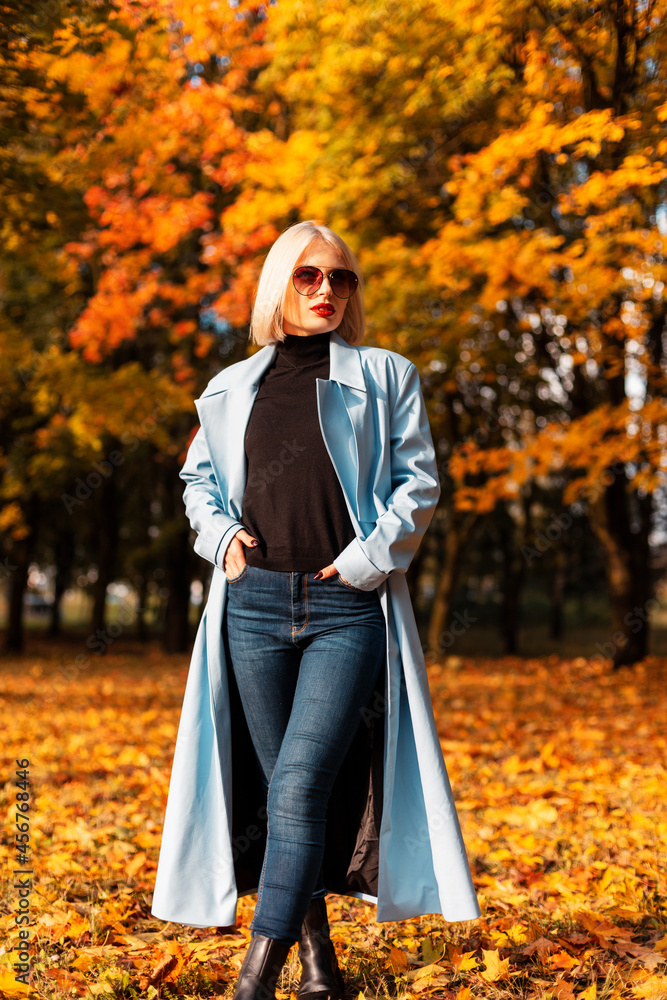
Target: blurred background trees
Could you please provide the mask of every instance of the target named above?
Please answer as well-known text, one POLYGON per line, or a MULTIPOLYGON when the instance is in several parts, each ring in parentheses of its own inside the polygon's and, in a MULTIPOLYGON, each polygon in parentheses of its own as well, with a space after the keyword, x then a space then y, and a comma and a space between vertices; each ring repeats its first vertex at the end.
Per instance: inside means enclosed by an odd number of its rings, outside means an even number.
POLYGON ((437 5, 415 0, 195 4, 157 0, 79 4, 52 0, 35 10, 5 3, 0 37, 3 235, 0 251, 0 519, 8 647, 21 648, 28 574, 50 576, 49 628, 58 633, 61 596, 77 588, 89 594, 90 636, 110 628, 113 587, 124 586, 132 599, 127 628, 143 637, 160 630, 166 650, 187 649, 191 594, 200 599, 208 570, 191 552, 178 472, 197 419, 193 401, 216 370, 245 356, 252 295, 265 253, 286 225, 312 217, 341 233, 362 261, 367 288, 368 342, 407 355, 418 365, 439 455, 443 495, 431 529, 409 572, 426 644, 435 653, 454 652, 473 622, 496 624, 503 651, 520 651, 531 621, 544 620, 547 642, 560 642, 574 611, 582 617, 597 594, 609 615, 585 651, 632 664, 649 651, 649 619, 656 616, 665 537, 665 283, 667 108, 664 57, 666 4, 517 2, 437 5))

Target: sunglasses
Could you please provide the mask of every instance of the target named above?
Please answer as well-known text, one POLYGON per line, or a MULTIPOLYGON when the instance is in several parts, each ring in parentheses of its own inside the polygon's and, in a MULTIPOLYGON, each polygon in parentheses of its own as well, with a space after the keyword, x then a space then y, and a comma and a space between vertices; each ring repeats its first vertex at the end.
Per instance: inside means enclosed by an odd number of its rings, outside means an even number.
MULTIPOLYGON (((323 271, 317 267, 309 265, 305 265, 296 268, 292 275, 293 285, 297 292, 302 295, 311 295, 319 289, 325 276, 323 271)), ((328 275, 331 287, 335 296, 341 298, 348 298, 352 296, 358 287, 358 277, 353 271, 343 268, 335 268, 330 271, 328 275)))

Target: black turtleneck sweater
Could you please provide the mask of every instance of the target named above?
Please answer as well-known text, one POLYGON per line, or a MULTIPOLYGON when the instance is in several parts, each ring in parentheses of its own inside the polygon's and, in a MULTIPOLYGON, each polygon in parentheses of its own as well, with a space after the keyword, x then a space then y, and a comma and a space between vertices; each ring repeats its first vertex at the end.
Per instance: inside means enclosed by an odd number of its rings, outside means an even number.
POLYGON ((258 546, 245 548, 246 561, 250 565, 281 571, 314 572, 330 564, 355 536, 340 484, 323 440, 317 410, 316 379, 329 379, 329 333, 304 336, 287 334, 284 341, 278 343, 275 360, 262 376, 245 435, 247 480, 242 503, 242 520, 247 530, 260 541, 258 546))

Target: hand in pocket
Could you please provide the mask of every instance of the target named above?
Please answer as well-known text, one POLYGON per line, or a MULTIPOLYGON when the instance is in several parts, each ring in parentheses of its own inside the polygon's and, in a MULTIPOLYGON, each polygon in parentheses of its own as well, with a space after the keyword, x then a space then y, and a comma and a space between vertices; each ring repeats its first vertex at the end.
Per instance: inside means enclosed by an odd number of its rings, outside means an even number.
POLYGON ((258 540, 253 537, 244 529, 239 529, 232 538, 225 553, 223 568, 227 579, 232 579, 240 575, 246 565, 245 550, 244 546, 249 546, 253 547, 259 544, 258 540))

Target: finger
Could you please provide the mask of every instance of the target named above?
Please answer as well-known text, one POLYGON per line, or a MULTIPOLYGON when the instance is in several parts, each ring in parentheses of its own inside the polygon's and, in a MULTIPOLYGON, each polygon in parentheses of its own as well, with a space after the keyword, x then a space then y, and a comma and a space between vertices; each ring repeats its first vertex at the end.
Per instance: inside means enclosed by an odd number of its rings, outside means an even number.
POLYGON ((335 575, 338 571, 334 564, 330 564, 319 571, 314 575, 314 579, 325 579, 335 575))
POLYGON ((235 535, 234 537, 240 539, 245 545, 254 546, 259 544, 258 540, 251 535, 244 529, 240 529, 235 535))

